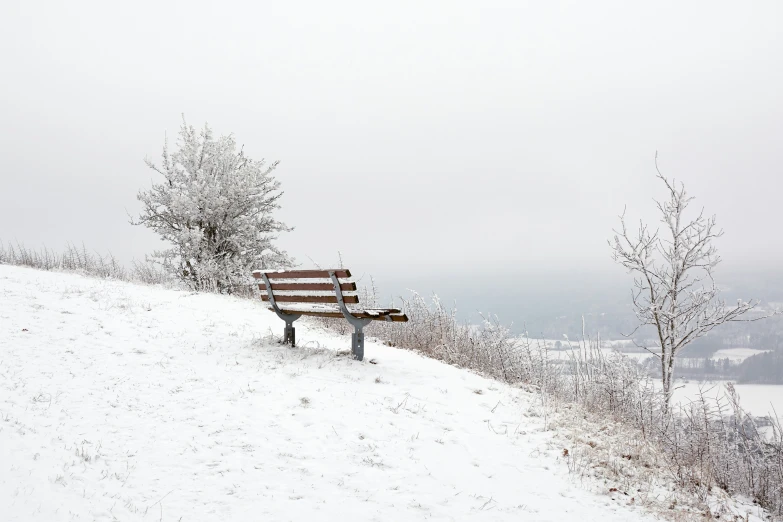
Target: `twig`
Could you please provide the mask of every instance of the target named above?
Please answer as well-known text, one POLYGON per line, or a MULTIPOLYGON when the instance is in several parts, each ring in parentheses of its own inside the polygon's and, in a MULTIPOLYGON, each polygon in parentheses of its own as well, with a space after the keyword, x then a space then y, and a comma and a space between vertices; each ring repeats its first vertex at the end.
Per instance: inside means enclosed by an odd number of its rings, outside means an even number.
POLYGON ((173 489, 166 494, 160 499, 156 502, 146 508, 148 509, 162 502, 162 500, 163 500, 175 490, 173 489))

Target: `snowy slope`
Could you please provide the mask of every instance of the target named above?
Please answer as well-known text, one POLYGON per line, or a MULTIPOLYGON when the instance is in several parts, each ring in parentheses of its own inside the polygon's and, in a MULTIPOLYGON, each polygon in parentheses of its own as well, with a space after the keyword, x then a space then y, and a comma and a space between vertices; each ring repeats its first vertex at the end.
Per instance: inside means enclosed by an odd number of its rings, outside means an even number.
POLYGON ((651 520, 624 499, 589 492, 571 479, 541 420, 528 414, 533 395, 411 353, 368 342, 364 363, 336 353, 349 347, 351 340, 297 322, 299 349, 277 346, 268 335, 282 333, 282 322, 256 302, 215 295, 201 295, 0 265, 0 507, 3 521, 138 520, 188 521, 381 520, 453 520, 620 521, 651 520))

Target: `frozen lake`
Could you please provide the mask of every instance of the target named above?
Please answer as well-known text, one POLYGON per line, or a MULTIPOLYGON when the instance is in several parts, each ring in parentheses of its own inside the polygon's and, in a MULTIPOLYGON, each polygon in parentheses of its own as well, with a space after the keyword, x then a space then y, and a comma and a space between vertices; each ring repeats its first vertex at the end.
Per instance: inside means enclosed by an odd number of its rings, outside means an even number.
MULTIPOLYGON (((740 397, 740 403, 745 410, 754 415, 760 416, 773 414, 773 408, 783 419, 783 385, 751 384, 735 384, 733 384, 740 397)), ((700 390, 709 398, 725 398, 725 383, 731 381, 713 381, 701 382, 694 380, 676 380, 676 385, 673 401, 684 403, 698 399, 700 390)), ((717 351, 711 359, 721 359, 728 358, 735 362, 740 362, 750 356, 764 351, 745 348, 731 348, 717 351)), ((573 355, 576 350, 553 350, 548 353, 551 358, 558 360, 564 360, 573 355)), ((640 362, 654 356, 649 353, 637 352, 624 352, 623 355, 640 362)), ((613 352, 612 348, 601 348, 605 354, 613 352)))
MULTIPOLYGON (((783 385, 749 384, 735 384, 734 387, 740 397, 740 403, 745 410, 757 416, 774 414, 773 409, 783 419, 783 385)), ((725 395, 725 383, 730 381, 717 381, 701 382, 676 380, 675 389, 673 400, 677 402, 686 403, 697 399, 701 389, 705 397, 722 399, 725 395)))

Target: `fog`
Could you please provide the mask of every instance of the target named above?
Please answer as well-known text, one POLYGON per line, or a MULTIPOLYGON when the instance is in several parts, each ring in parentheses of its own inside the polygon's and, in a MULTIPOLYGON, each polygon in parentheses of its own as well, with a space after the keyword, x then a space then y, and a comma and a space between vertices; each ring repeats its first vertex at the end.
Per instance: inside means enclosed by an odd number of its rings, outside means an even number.
POLYGON ((612 262, 606 241, 625 206, 631 218, 655 219, 653 198, 664 195, 653 165, 656 150, 663 173, 682 181, 727 232, 718 242, 726 274, 770 272, 783 261, 783 242, 779 241, 783 115, 783 42, 778 31, 783 9, 779 2, 659 2, 647 5, 621 2, 397 2, 381 6, 358 2, 136 2, 122 5, 99 2, 5 2, 0 6, 0 41, 4 56, 0 86, 0 239, 59 248, 70 240, 129 262, 160 246, 151 232, 127 223, 139 210, 135 195, 156 179, 142 158, 158 159, 165 137, 174 138, 183 114, 196 127, 207 121, 218 134, 234 133, 250 157, 282 161, 276 173, 285 191, 279 217, 296 229, 278 240, 303 266, 335 264, 339 250, 351 270, 376 276, 383 292, 437 291, 474 309, 518 307, 508 320, 520 321, 540 309, 544 301, 620 299, 629 280, 612 262))

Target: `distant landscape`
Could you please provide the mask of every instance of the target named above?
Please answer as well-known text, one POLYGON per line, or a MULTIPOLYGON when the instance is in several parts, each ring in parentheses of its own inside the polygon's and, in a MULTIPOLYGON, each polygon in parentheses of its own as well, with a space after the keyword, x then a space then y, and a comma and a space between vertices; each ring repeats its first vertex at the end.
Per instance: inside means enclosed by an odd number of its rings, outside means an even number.
MULTIPOLYGON (((637 346, 651 345, 651 331, 641 330, 631 337, 625 337, 634 330, 636 319, 630 307, 630 282, 621 271, 614 274, 559 274, 556 278, 525 276, 513 280, 465 279, 456 287, 447 280, 414 281, 406 286, 393 280, 379 280, 383 295, 408 295, 407 287, 424 295, 437 294, 446 304, 455 306, 459 319, 471 323, 480 322, 482 317, 495 316, 514 333, 533 339, 566 340, 576 341, 584 335, 594 339, 600 336, 607 346, 629 353, 644 355, 649 353, 637 346)), ((689 345, 676 362, 678 377, 699 380, 729 380, 746 384, 783 384, 783 316, 774 316, 761 321, 734 322, 724 325, 689 345)), ((752 275, 736 273, 724 275, 724 298, 730 303, 739 296, 751 296, 761 301, 754 316, 763 315, 767 309, 780 307, 783 300, 783 277, 779 272, 768 270, 752 275)), ((650 358, 643 363, 651 375, 659 375, 660 370, 650 358)))

